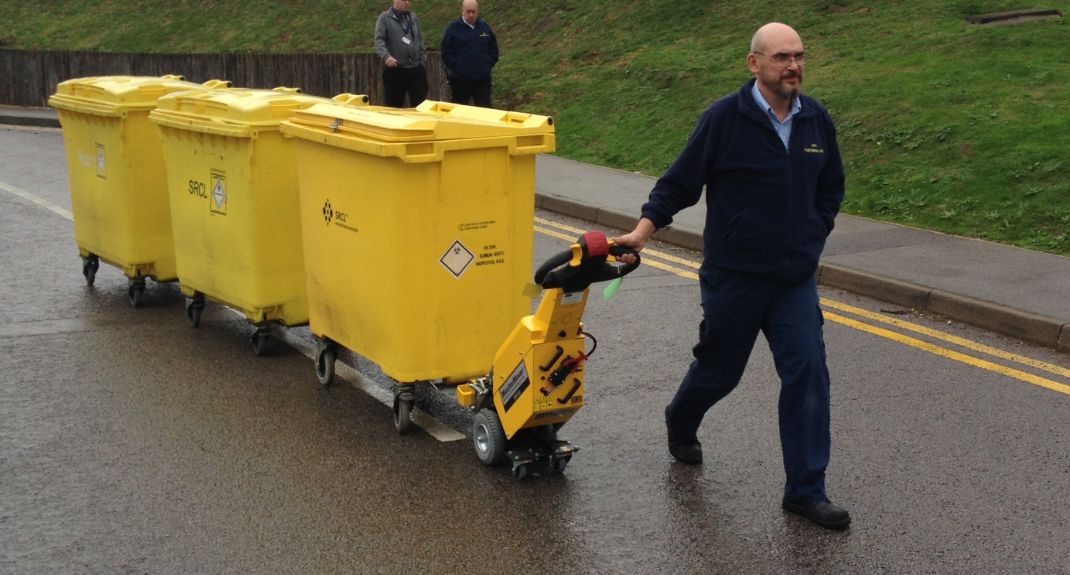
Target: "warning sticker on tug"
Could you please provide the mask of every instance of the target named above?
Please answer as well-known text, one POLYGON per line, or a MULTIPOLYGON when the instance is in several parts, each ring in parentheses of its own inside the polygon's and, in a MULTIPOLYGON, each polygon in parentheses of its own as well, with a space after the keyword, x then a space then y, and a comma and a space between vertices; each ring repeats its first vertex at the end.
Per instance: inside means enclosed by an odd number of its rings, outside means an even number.
POLYGON ((500 398, 505 411, 508 411, 511 407, 527 388, 530 382, 522 360, 515 369, 503 383, 499 391, 500 398))
POLYGON ((466 271, 471 263, 475 258, 472 252, 458 240, 453 243, 439 261, 455 278, 460 278, 462 274, 466 271))

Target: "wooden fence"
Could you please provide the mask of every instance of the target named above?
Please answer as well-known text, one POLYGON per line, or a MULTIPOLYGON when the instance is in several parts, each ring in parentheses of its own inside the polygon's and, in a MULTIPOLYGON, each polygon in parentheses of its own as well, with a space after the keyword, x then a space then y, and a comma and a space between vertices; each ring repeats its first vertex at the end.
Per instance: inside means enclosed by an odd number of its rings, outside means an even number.
MULTIPOLYGON (((329 97, 342 93, 367 94, 373 104, 384 104, 381 82, 381 60, 374 54, 275 54, 253 53, 201 54, 151 54, 51 51, 0 50, 0 105, 44 107, 59 82, 72 78, 114 75, 149 76, 176 74, 184 76, 186 80, 199 83, 211 79, 230 80, 235 87, 270 88, 280 86, 297 87, 307 94, 329 97)), ((428 65, 429 99, 446 100, 450 94, 438 52, 430 52, 428 65)))

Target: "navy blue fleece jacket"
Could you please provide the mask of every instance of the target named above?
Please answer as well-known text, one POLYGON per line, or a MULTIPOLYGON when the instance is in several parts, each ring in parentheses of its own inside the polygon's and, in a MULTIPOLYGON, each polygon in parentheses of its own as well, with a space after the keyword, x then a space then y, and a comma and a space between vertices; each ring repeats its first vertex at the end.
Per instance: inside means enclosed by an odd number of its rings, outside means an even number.
POLYGON ((443 61, 450 78, 472 81, 484 80, 490 77, 492 69, 499 59, 499 50, 495 35, 488 24, 479 17, 473 29, 461 17, 450 23, 444 32, 440 47, 443 61))
POLYGON ((718 268, 785 283, 795 283, 814 273, 844 196, 844 172, 834 126, 825 108, 814 99, 800 95, 801 112, 794 118, 787 151, 768 118, 751 96, 752 79, 738 92, 718 100, 703 113, 683 151, 655 185, 641 211, 658 229, 670 224, 675 213, 698 202, 705 186, 707 209, 704 237, 704 272, 718 268))

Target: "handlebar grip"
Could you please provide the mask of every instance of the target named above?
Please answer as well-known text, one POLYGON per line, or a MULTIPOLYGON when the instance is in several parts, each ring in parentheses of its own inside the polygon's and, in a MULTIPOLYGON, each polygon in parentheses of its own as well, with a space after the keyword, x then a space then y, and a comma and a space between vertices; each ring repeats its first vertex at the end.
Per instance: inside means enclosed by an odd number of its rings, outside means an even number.
POLYGON ((567 250, 554 255, 543 263, 534 274, 534 284, 541 285, 549 273, 556 268, 567 263, 571 260, 572 256, 571 250, 567 250))
POLYGON ((635 259, 634 263, 626 265, 623 269, 620 270, 619 276, 623 276, 635 270, 640 265, 641 259, 640 252, 629 246, 614 244, 609 247, 609 253, 615 257, 627 254, 634 255, 635 259))
POLYGON ((622 277, 635 270, 640 265, 640 257, 638 251, 631 247, 608 242, 600 232, 589 232, 568 250, 559 253, 546 260, 534 274, 534 282, 545 289, 562 287, 567 291, 579 291, 585 289, 592 283, 613 280, 622 277), (625 265, 614 264, 607 261, 608 256, 618 257, 626 254, 634 256, 635 262, 625 265), (573 260, 579 256, 577 250, 583 253, 578 262, 573 260))

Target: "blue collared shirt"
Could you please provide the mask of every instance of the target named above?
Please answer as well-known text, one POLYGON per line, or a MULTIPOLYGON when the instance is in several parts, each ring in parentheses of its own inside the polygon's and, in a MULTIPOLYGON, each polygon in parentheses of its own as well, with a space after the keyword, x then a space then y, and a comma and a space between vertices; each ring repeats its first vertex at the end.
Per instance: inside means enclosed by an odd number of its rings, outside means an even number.
POLYGON ((787 150, 789 141, 794 117, 801 111, 801 105, 799 97, 793 99, 792 107, 788 115, 783 122, 780 121, 771 107, 761 94, 758 88, 757 82, 755 82, 751 91, 754 98, 760 109, 764 111, 771 122, 772 126, 782 141, 787 150))

